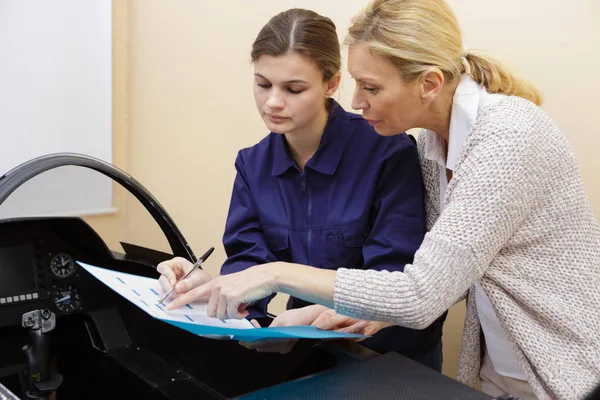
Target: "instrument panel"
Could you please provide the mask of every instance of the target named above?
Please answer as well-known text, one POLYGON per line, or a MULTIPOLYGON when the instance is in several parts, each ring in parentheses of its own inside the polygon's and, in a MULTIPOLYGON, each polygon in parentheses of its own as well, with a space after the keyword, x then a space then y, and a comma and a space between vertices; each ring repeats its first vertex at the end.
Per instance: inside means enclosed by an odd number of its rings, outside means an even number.
POLYGON ((69 315, 87 311, 102 306, 102 298, 106 301, 112 296, 108 289, 77 264, 80 261, 99 266, 157 278, 158 274, 153 267, 128 259, 126 255, 110 251, 95 231, 79 218, 27 218, 20 220, 0 220, 0 326, 19 325, 22 314, 33 309, 50 309, 59 316, 69 315))
POLYGON ((287 357, 250 351, 233 341, 216 341, 200 337, 151 317, 77 265, 78 261, 105 268, 157 279, 156 263, 174 256, 122 242, 124 253, 110 251, 95 231, 79 218, 26 218, 18 220, 0 220, 0 305, 0 377, 18 387, 23 383, 16 375, 25 371, 24 343, 33 343, 39 357, 27 362, 27 368, 49 364, 66 378, 58 391, 58 398, 81 398, 84 392, 88 398, 109 398, 117 396, 131 398, 229 398, 248 393, 298 377, 319 372, 307 367, 319 364, 319 369, 332 368, 337 364, 337 355, 316 349, 313 341, 299 342, 287 357), (31 330, 26 315, 38 311, 42 319, 50 311, 56 316, 51 347, 45 333, 31 330), (232 385, 230 376, 238 377, 232 385))
POLYGON ((13 304, 30 302, 51 298, 58 313, 70 314, 79 310, 81 306, 81 299, 77 286, 77 282, 79 278, 77 265, 73 256, 61 249, 48 248, 43 242, 31 244, 22 244, 0 247, 0 263, 3 274, 2 284, 0 284, 0 306, 8 306, 13 304))

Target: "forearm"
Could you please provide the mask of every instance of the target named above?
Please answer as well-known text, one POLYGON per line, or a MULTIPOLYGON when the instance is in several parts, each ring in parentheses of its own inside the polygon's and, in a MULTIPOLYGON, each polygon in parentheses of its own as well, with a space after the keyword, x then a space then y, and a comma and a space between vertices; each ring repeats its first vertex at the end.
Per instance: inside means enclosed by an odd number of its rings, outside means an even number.
POLYGON ((290 263, 277 262, 269 264, 273 281, 276 291, 286 293, 294 297, 310 302, 328 307, 333 309, 333 295, 335 276, 335 271, 316 268, 304 265, 290 263))
POLYGON ((431 235, 424 242, 422 251, 417 253, 414 265, 407 265, 404 272, 387 272, 339 269, 335 285, 335 308, 338 313, 363 319, 389 322, 414 329, 425 329, 461 297, 483 272, 477 267, 481 264, 468 248, 460 248, 442 240, 432 240, 431 235))

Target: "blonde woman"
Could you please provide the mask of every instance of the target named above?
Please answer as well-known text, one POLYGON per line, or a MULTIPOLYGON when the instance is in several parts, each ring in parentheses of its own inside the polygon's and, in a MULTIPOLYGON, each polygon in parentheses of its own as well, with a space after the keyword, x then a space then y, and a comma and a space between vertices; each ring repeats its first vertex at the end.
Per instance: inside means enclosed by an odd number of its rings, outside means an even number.
POLYGON ((600 228, 585 193, 573 152, 560 130, 539 107, 542 98, 538 91, 488 55, 465 48, 455 15, 444 0, 376 0, 354 19, 348 35, 349 70, 356 84, 352 108, 359 109, 380 135, 386 136, 417 127, 424 128, 419 143, 425 185, 428 232, 412 263, 401 272, 385 272, 351 269, 321 270, 298 264, 273 263, 256 266, 239 273, 217 278, 174 301, 173 308, 193 299, 209 298, 209 312, 220 318, 241 316, 246 303, 279 291, 313 302, 336 308, 338 314, 385 323, 361 322, 348 317, 330 316, 336 326, 346 326, 372 333, 390 323, 417 329, 427 326, 466 294, 467 308, 458 379, 472 386, 479 377, 484 391, 494 396, 507 392, 525 399, 580 399, 600 380, 600 228))

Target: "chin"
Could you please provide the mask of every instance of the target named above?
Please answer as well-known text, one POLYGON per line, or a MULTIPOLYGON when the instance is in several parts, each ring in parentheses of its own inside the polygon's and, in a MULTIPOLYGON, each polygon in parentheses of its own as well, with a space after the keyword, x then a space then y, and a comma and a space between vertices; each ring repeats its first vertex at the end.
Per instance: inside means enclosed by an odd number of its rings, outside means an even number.
POLYGON ((263 121, 265 122, 265 124, 269 130, 271 132, 277 134, 284 134, 292 129, 287 123, 285 124, 276 124, 267 119, 263 121))
POLYGON ((408 130, 408 128, 401 126, 392 126, 386 123, 380 122, 380 123, 374 126, 374 131, 381 136, 392 136, 402 134, 406 132, 404 131, 408 130))
POLYGON ((284 134, 288 131, 285 131, 279 128, 276 128, 267 126, 268 130, 272 133, 277 134, 284 134))
POLYGON ((379 127, 377 124, 374 128, 375 132, 381 136, 391 136, 396 135, 403 132, 393 131, 391 130, 387 127, 383 126, 379 127))

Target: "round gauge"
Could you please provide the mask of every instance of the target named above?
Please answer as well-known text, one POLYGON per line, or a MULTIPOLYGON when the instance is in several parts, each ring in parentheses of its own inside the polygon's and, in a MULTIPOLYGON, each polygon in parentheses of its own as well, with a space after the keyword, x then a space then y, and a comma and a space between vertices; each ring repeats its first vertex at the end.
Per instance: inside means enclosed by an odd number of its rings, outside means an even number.
POLYGON ((78 310, 81 306, 81 299, 79 291, 73 284, 63 286, 55 287, 53 294, 53 300, 58 310, 64 314, 69 314, 74 312, 78 310))
POLYGON ((65 278, 71 275, 75 270, 76 264, 73 258, 69 255, 65 253, 61 253, 55 255, 51 260, 50 264, 50 268, 52 272, 56 277, 61 278, 65 278))

